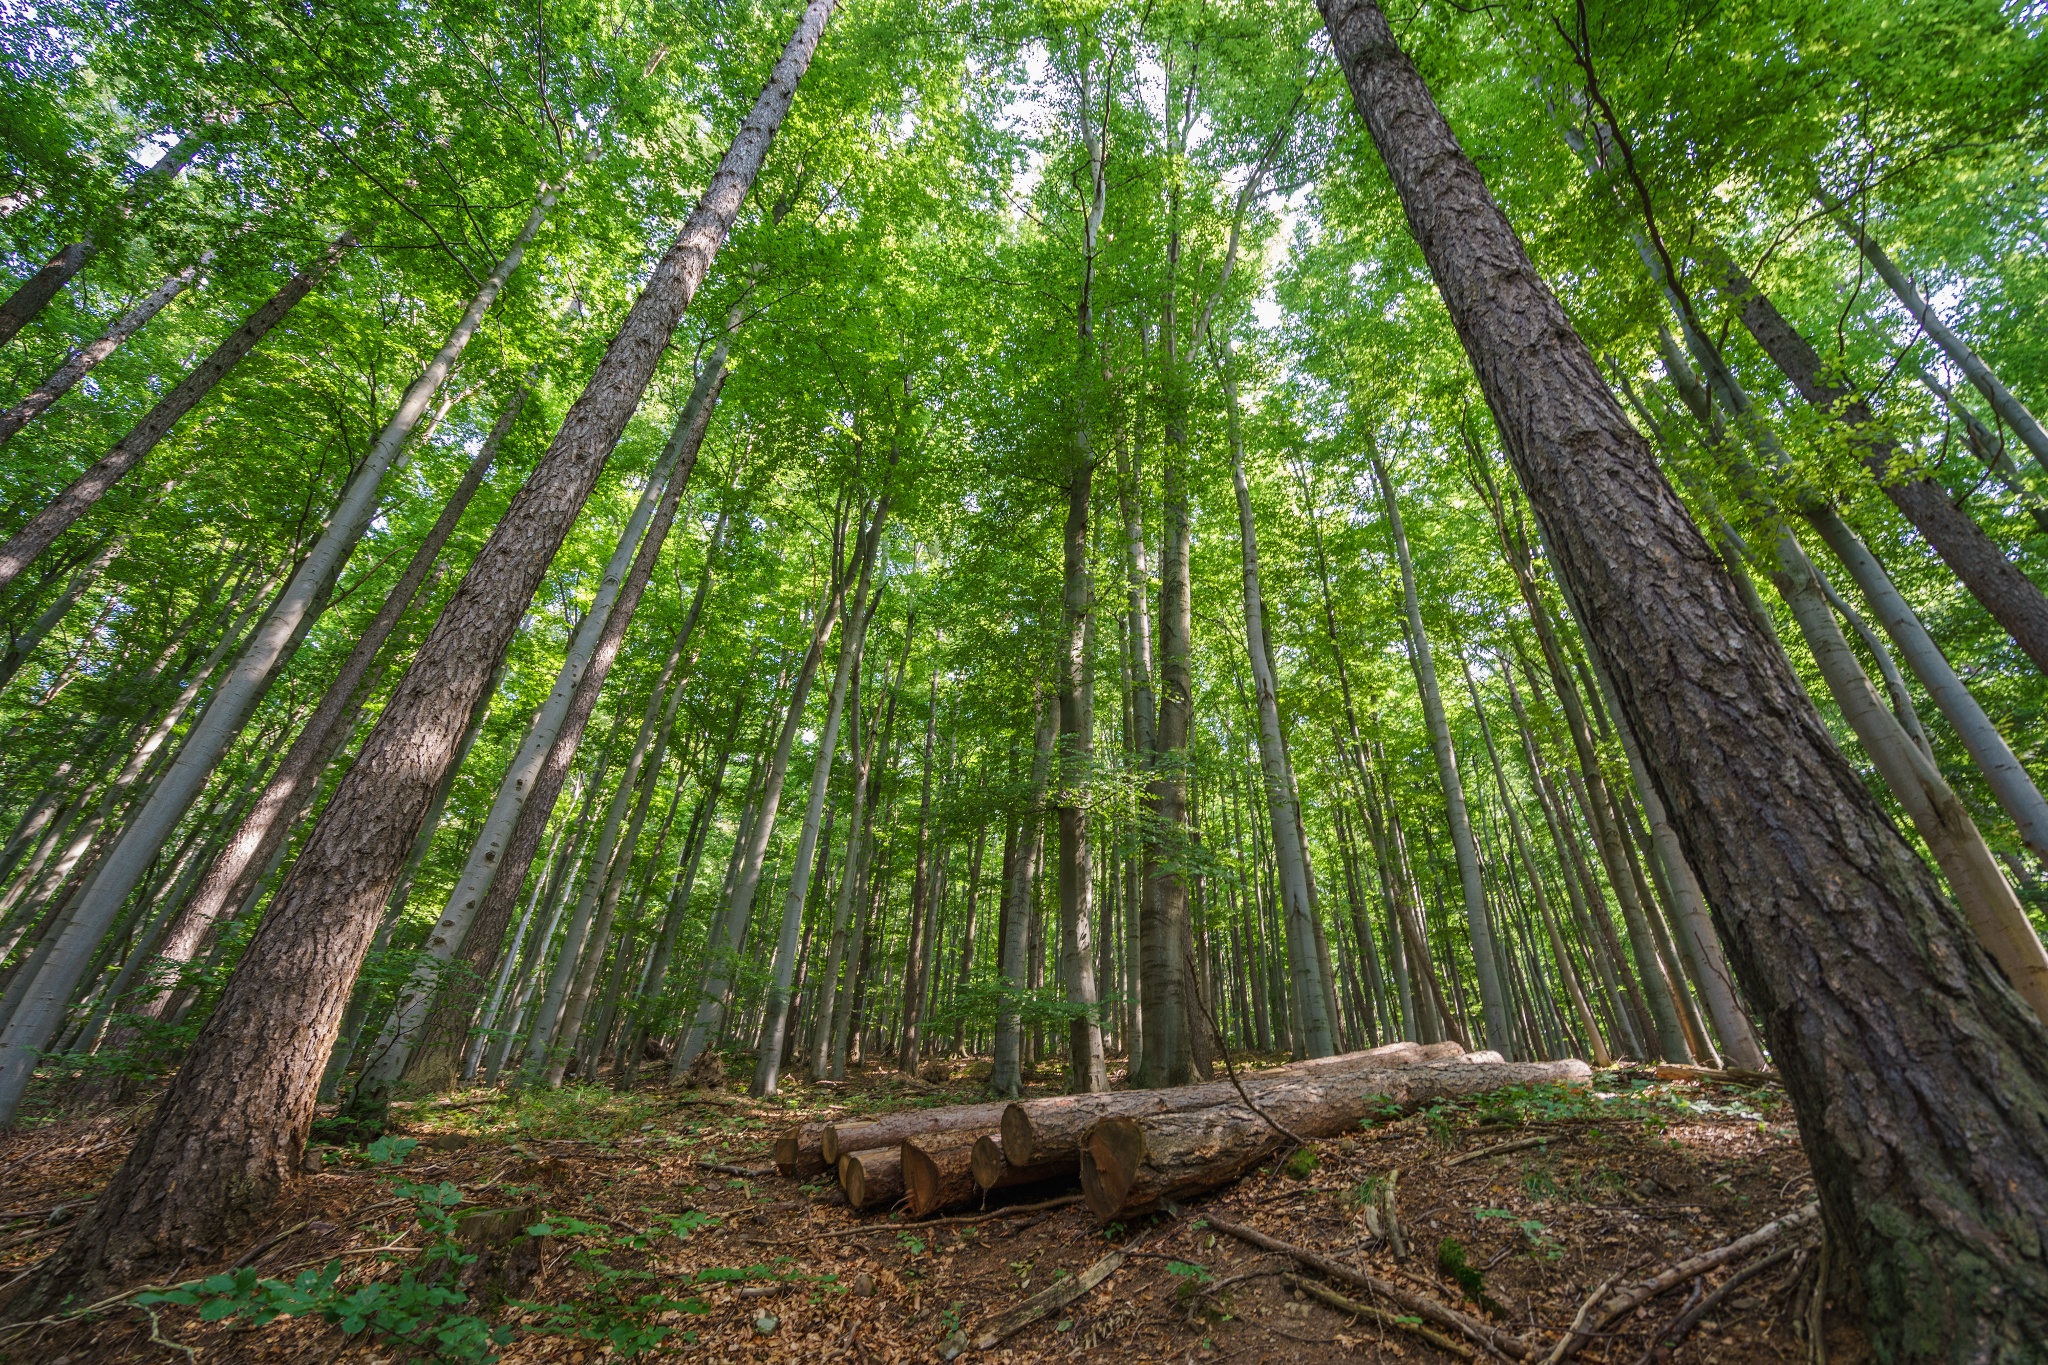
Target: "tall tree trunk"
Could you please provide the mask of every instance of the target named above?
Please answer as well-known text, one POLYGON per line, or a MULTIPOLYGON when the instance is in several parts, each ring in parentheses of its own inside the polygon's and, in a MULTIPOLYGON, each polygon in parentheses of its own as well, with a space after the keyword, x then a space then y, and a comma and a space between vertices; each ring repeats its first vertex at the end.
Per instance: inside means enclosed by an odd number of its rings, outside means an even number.
POLYGON ((353 1104, 364 1113, 381 1113, 391 1087, 408 1072, 416 1049, 430 1038, 435 1042, 433 1066, 418 1076, 422 1085, 441 1089, 454 1082, 453 1066, 476 1001, 476 984, 491 970, 516 900, 584 731, 661 553, 722 388, 728 331, 697 380, 599 583, 591 608, 577 628, 551 692, 537 712, 501 783, 446 906, 423 948, 426 954, 378 1042, 377 1060, 366 1069, 353 1104), (463 965, 448 979, 444 969, 459 958, 463 965))
MULTIPOLYGON (((82 240, 66 245, 30 279, 18 286, 0 306, 0 347, 5 345, 53 299, 57 292, 95 256, 100 245, 89 235, 82 240)), ((210 123, 183 137, 130 185, 129 202, 122 205, 118 213, 124 218, 138 202, 146 201, 172 180, 223 131, 220 125, 210 123)))
POLYGON ((1550 942, 1560 977, 1588 1038, 1595 1066, 1605 1068, 1614 1061, 1581 987, 1553 913, 1537 864, 1523 831, 1480 697, 1466 660, 1460 654, 1460 663, 1491 765, 1516 854, 1550 942))
POLYGON ((1899 479, 1890 472, 1899 448, 1877 423, 1866 398, 1848 384, 1828 377, 1818 352, 1732 259, 1720 262, 1727 291, 1750 335, 1813 408, 1842 421, 1847 439, 1871 471, 1887 497, 1926 540, 1977 601, 1992 615, 2041 671, 2048 674, 2048 596, 2012 562, 1938 483, 1924 476, 1899 479))
POLYGON ((1334 49, 1485 391, 1518 472, 1577 598, 1692 865, 1699 871, 1745 993, 1759 1007, 1800 1121, 1840 1266, 1857 1280, 1874 1348, 1898 1360, 1985 1357, 2048 1336, 2048 1270, 2031 1250, 2048 1218, 2048 1146, 2037 1140, 2048 1111, 2048 1030, 2009 986, 1834 744, 1633 429, 1372 0, 1325 0, 1334 49))
POLYGON ((1866 229, 1843 206, 1823 193, 1819 197, 1822 205, 1854 243, 1916 323, 1988 402, 1997 417, 2015 432, 2044 470, 2048 470, 2048 433, 2024 404, 2003 384, 1982 358, 1935 313, 1911 278, 1899 268, 1866 229))
POLYGON ((1231 344, 1220 338, 1218 368, 1225 392, 1227 435, 1239 520, 1246 645, 1253 680, 1260 767, 1276 861, 1284 930, 1290 966, 1290 995, 1296 1017, 1300 1020, 1304 1055, 1311 1058, 1331 1055, 1338 1049, 1325 996, 1329 982, 1317 949, 1317 919, 1310 895, 1307 860, 1294 779, 1281 732, 1274 667, 1268 643, 1265 607, 1260 578, 1257 534, 1245 471, 1238 395, 1231 344))
POLYGON ((834 6, 832 0, 812 0, 750 114, 673 248, 657 266, 558 435, 471 568, 316 826, 190 1054, 118 1173, 70 1238, 8 1307, 10 1313, 36 1312, 57 1293, 75 1293, 185 1259, 191 1246, 213 1246, 290 1179, 309 1129, 319 1074, 377 919, 475 698, 502 656, 537 586, 629 419, 757 173, 834 6))
POLYGON ((1017 998, 1031 986, 1028 962, 1032 892, 1043 847, 1043 806, 1052 763, 1058 723, 1057 699, 1040 691, 1034 697, 1034 735, 1032 764, 1026 809, 1022 812, 1011 879, 1005 889, 1004 934, 999 949, 999 969, 1005 986, 998 1013, 989 1093, 996 1098, 1013 1098, 1021 1094, 1023 1032, 1017 998))
POLYGON ((929 957, 928 945, 931 891, 931 804, 939 670, 935 666, 931 680, 926 729, 922 749, 921 788, 912 889, 907 926, 903 989, 903 1010, 897 1064, 900 1071, 914 1074, 920 1061, 920 1031, 925 990, 924 966, 929 957))
MULTIPOLYGON (((56 1024, 55 1013, 76 987, 78 962, 106 929, 195 799, 320 610, 377 507, 383 478, 540 227, 556 195, 545 188, 511 249, 477 292, 442 345, 407 390, 352 477, 321 536, 195 726, 168 772, 144 805, 125 823, 119 841, 109 850, 66 935, 73 943, 60 945, 45 970, 50 978, 35 989, 40 1004, 31 1017, 12 1019, 7 1036, 0 1036, 0 1127, 10 1123, 32 1066, 23 1050, 44 1048, 56 1024)), ((309 743, 302 768, 293 775, 293 796, 315 758, 331 757, 330 731, 309 743)), ((344 694, 321 720, 329 727, 349 699, 344 694)), ((328 254, 330 262, 353 241, 345 232, 328 254)), ((366 670, 375 651, 360 658, 366 670)))
POLYGON ((1464 790, 1419 603, 1415 575, 1395 490, 1383 462, 1375 453, 1371 461, 1382 492, 1402 582, 1413 669, 1416 674, 1447 809, 1447 820, 1459 871, 1473 955, 1479 981, 1487 1047, 1505 1050, 1511 1047, 1507 1005, 1500 982, 1491 926, 1464 790))
POLYGON ((4 655, 0 655, 0 688, 4 688, 26 662, 40 643, 69 612, 104 572, 125 550, 132 532, 132 527, 109 536, 87 562, 74 570, 56 599, 18 636, 9 630, 10 638, 4 655))
MULTIPOLYGON (((820 829, 850 683, 858 669, 871 609, 870 587, 891 497, 885 488, 854 553, 858 563, 848 569, 858 575, 850 611, 845 614, 841 629, 841 647, 813 765, 810 787, 771 968, 771 982, 767 1005, 767 1027, 759 1050, 749 1093, 761 1098, 777 1093, 806 892, 817 850, 820 829)), ((893 475, 895 460, 891 459, 888 472, 893 475)))
POLYGON ((321 776, 353 728, 341 723, 345 711, 360 710, 364 680, 379 650, 407 611, 493 461, 526 397, 523 386, 505 407, 437 519, 351 651, 314 712, 303 727, 262 796, 217 855, 157 952, 165 962, 187 963, 222 910, 245 899, 258 874, 304 814, 321 776))
POLYGON ((297 274, 261 305, 204 360, 199 363, 97 462, 85 470, 0 547, 0 588, 5 588, 128 472, 141 462, 184 416, 318 284, 335 262, 356 244, 354 231, 344 231, 313 264, 297 274))
POLYGON ((0 414, 0 445, 5 443, 72 389, 81 380, 190 285, 211 260, 211 251, 203 253, 198 261, 171 276, 113 322, 98 338, 72 353, 49 377, 5 412, 0 414))

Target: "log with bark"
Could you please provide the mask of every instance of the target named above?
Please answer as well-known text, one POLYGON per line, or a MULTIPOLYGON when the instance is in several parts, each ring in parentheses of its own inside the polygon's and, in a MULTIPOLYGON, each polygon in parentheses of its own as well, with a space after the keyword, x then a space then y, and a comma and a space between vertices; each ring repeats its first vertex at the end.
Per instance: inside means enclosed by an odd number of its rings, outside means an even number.
POLYGON ((903 1193, 901 1149, 894 1147, 869 1149, 843 1154, 837 1162, 839 1180, 851 1207, 857 1210, 886 1207, 894 1203, 903 1193))
POLYGON ((1592 1070, 1581 1060, 1478 1066, 1457 1062, 1332 1075, 1324 1072, 1279 1079, 1249 1093, 1256 1110, 1237 1097, 1200 1109, 1113 1116, 1097 1121, 1085 1136, 1080 1159, 1082 1189, 1091 1210, 1104 1220, 1134 1215, 1165 1199, 1187 1197, 1227 1183, 1291 1143, 1290 1134, 1309 1140, 1349 1132, 1391 1105, 1401 1107, 1515 1085, 1589 1082, 1592 1070))
POLYGON ((1003 1117, 1006 1101, 894 1113, 870 1122, 826 1125, 820 1140, 821 1156, 826 1163, 835 1163, 848 1152, 897 1147, 905 1139, 937 1133, 973 1131, 978 1134, 996 1129, 1003 1117))
POLYGON ((977 1143, 991 1136, 985 1132, 945 1132, 903 1140, 899 1148, 902 1184, 913 1216, 920 1217, 970 1203, 982 1192, 974 1179, 973 1158, 977 1143))
POLYGON ((986 1135, 977 1139, 972 1150, 971 1167, 976 1186, 985 1191, 1065 1177, 1074 1177, 1078 1171, 1078 1148, 1071 1157, 1059 1157, 1033 1165, 1015 1165, 1007 1161, 999 1135, 986 1135))
MULTIPOLYGON (((1196 1110, 1218 1104, 1239 1102, 1237 1087, 1227 1080, 1197 1085, 1157 1089, 1057 1096, 1010 1103, 1001 1114, 1003 1155, 1012 1166, 1034 1166, 1057 1160, 1078 1160, 1083 1136, 1091 1126, 1107 1118, 1196 1110)), ((1466 1054, 1456 1042, 1425 1046, 1399 1043, 1367 1051, 1308 1061, 1263 1071, 1240 1073, 1239 1080, 1254 1098, 1268 1087, 1299 1080, 1305 1076, 1324 1077, 1466 1061, 1491 1063, 1500 1061, 1497 1053, 1466 1054)))
POLYGON ((774 1147, 774 1160, 778 1172, 785 1177, 805 1178, 824 1172, 833 1164, 824 1157, 822 1146, 823 1137, 830 1125, 823 1123, 807 1123, 776 1139, 774 1147))

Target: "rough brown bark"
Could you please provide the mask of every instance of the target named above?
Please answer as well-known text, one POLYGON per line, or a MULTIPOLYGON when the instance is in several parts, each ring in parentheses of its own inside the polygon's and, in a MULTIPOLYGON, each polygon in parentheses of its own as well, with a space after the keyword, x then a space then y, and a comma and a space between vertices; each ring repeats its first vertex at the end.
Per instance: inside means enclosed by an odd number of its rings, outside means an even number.
POLYGON ((1939 484, 1926 477, 1898 479, 1889 471, 1899 448, 1877 422, 1866 398, 1851 385, 1828 376, 1819 353, 1740 267, 1724 261, 1723 275, 1746 329, 1811 407, 1842 422, 1849 442, 1890 499, 1976 599, 2012 637, 2037 668, 2048 674, 2048 596, 2011 561, 1939 484))
POLYGON ((650 578, 687 486, 726 376, 723 346, 691 401, 697 405, 676 436, 682 445, 660 504, 651 520, 540 773, 507 842, 497 873, 464 938, 405 1068, 404 1078, 420 1090, 440 1093, 456 1085, 466 1037, 485 982, 494 976, 517 902, 588 723, 650 578))
MULTIPOLYGON (((1057 1096, 1011 1103, 1002 1110, 1000 1130, 1005 1158, 1014 1165, 1029 1166, 1057 1159, 1072 1159, 1091 1126, 1107 1118, 1192 1110, 1239 1100, 1238 1088, 1230 1080, 1148 1091, 1125 1091, 1096 1095, 1057 1096)), ((1306 1061, 1239 1076, 1246 1092, 1256 1098, 1271 1087, 1310 1077, 1345 1076, 1380 1070, 1451 1061, 1465 1056, 1456 1042, 1424 1046, 1401 1041, 1381 1048, 1306 1061)))
POLYGON ((2020 1358, 2048 1335, 2048 1265, 2039 1254, 2048 1201, 2048 1031, 2003 980, 1927 867, 1905 845, 1825 727, 1602 381, 1592 356, 1539 276, 1373 0, 1322 0, 1334 47, 1565 578, 1570 583, 1691 864, 1699 872, 1728 954, 1787 1081, 1839 1263, 1855 1276, 1874 1347, 1893 1360, 2020 1358))
POLYGON ((99 460, 82 473, 0 548, 0 589, 7 586, 165 437, 176 423, 317 285, 334 263, 357 243, 353 231, 343 231, 314 264, 294 276, 258 308, 205 359, 198 364, 99 460))
POLYGON ((216 1253, 228 1236, 291 1178, 309 1130, 319 1078, 376 923, 476 699, 511 640, 537 586, 628 422, 756 175, 833 8, 833 0, 813 0, 739 133, 673 247, 658 264, 560 431, 477 558, 316 826, 190 1054, 125 1163, 73 1235, 6 1311, 33 1312, 60 1296, 216 1253))
POLYGON ((820 1122, 805 1124, 777 1138, 774 1144, 774 1161, 779 1173, 785 1177, 808 1178, 824 1171, 833 1164, 823 1156, 822 1138, 829 1125, 820 1122))
POLYGON ((1199 1193, 1231 1181, 1267 1156, 1293 1144, 1290 1136, 1313 1140, 1352 1131, 1390 1106, 1402 1107, 1516 1085, 1587 1084, 1592 1069, 1576 1059, 1541 1063, 1496 1063, 1482 1067, 1454 1061, 1335 1074, 1327 1070, 1282 1080, 1251 1093, 1256 1111, 1238 1098, 1200 1108, 1104 1118, 1089 1129, 1079 1157, 1082 1189, 1091 1210, 1104 1219, 1133 1215, 1163 1200, 1199 1193))
POLYGON ((976 1185, 984 1191, 1064 1177, 1073 1178, 1078 1172, 1078 1147, 1071 1156, 1028 1165, 1014 1165, 1005 1157, 999 1133, 977 1138, 972 1151, 971 1166, 976 1185))
POLYGON ((901 1149, 899 1145, 847 1153, 839 1158, 837 1164, 838 1179, 851 1207, 857 1210, 885 1207, 897 1201, 904 1192, 902 1176, 901 1149))
POLYGON ((899 1147, 901 1175, 911 1214, 917 1218, 969 1203, 981 1192, 974 1175, 973 1160, 977 1144, 989 1135, 963 1131, 906 1139, 899 1147))
POLYGON ((963 1131, 988 1132, 1000 1126, 1008 1102, 996 1102, 899 1112, 868 1123, 827 1125, 820 1139, 824 1161, 832 1163, 848 1152, 895 1146, 906 1139, 934 1133, 963 1131))

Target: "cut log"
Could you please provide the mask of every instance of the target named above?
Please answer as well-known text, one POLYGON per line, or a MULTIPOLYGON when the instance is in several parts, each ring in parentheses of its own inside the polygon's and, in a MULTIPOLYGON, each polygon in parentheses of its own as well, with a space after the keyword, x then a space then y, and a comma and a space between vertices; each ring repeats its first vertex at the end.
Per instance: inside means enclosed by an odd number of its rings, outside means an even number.
POLYGON ((978 1188, 986 1191, 1059 1178, 1073 1179, 1078 1173, 1078 1148, 1072 1158, 1058 1158, 1033 1165, 1017 1166, 1010 1163, 1005 1156, 999 1134, 979 1137, 974 1145, 971 1160, 973 1177, 978 1188))
POLYGON ((807 1178, 824 1172, 833 1165, 822 1153, 822 1139, 829 1125, 821 1123, 803 1124, 776 1140, 774 1148, 774 1161, 779 1173, 786 1177, 807 1178))
POLYGON ((894 1113, 870 1122, 825 1125, 821 1138, 821 1153, 826 1163, 835 1163, 848 1152, 897 1147, 904 1139, 936 1133, 967 1131, 988 1132, 999 1126, 1006 1102, 981 1103, 894 1113))
POLYGON ((902 1166, 899 1147, 848 1152, 840 1157, 838 1163, 839 1180, 851 1207, 858 1210, 891 1206, 903 1193, 902 1166))
POLYGON ((976 1143, 989 1135, 985 1133, 955 1132, 928 1135, 905 1140, 899 1147, 902 1182, 912 1216, 921 1217, 972 1202, 981 1193, 973 1178, 972 1160, 976 1143))
POLYGON ((1463 1063, 1436 1063, 1358 1073, 1297 1075, 1250 1092, 1263 1116, 1236 1098, 1204 1108, 1104 1118, 1090 1128, 1080 1155, 1080 1178, 1088 1206, 1102 1219, 1121 1219, 1154 1207, 1160 1200, 1185 1197, 1226 1184, 1289 1143, 1279 1128, 1311 1140, 1350 1132, 1391 1104, 1403 1107, 1512 1085, 1589 1083, 1592 1070, 1582 1061, 1474 1066, 1463 1063))
MULTIPOLYGON (((1056 1160, 1078 1160, 1082 1137, 1091 1126, 1104 1118, 1187 1111, 1238 1100, 1237 1087, 1227 1080, 1175 1088, 1058 1096, 1010 1103, 1000 1120, 1004 1156, 1012 1166, 1033 1166, 1056 1160)), ((1455 1042, 1425 1046, 1404 1042, 1366 1051, 1303 1062, 1263 1071, 1238 1073, 1241 1084, 1255 1098, 1266 1088, 1303 1079, 1429 1065, 1444 1065, 1466 1056, 1455 1042)), ((1471 1054, 1470 1061, 1499 1062, 1498 1053, 1471 1054)))

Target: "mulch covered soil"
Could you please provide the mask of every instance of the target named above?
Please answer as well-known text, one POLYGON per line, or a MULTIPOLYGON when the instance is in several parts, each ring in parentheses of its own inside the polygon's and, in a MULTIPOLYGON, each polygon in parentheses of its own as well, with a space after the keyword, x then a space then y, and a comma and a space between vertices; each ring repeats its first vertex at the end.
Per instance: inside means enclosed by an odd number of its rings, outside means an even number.
MULTIPOLYGON (((1129 1224, 1100 1225, 1066 1186, 1005 1191, 985 1209, 926 1222, 852 1212, 828 1176, 808 1185, 772 1173, 771 1140, 797 1121, 974 1100, 987 1065, 960 1064, 953 1082, 932 1088, 875 1068, 834 1089, 790 1083, 781 1103, 696 1091, 573 1089, 515 1100, 480 1091, 403 1109, 381 1148, 318 1147, 323 1165, 236 1245, 179 1271, 187 1282, 222 1275, 176 1302, 111 1304, 87 1318, 0 1335, 0 1360, 74 1364, 105 1361, 304 1362, 689 1360, 693 1362, 1039 1360, 1202 1362, 1440 1361, 1475 1357, 1392 1302, 1358 1313, 1315 1296, 1318 1284, 1359 1306, 1374 1294, 1322 1276, 1291 1283, 1292 1261, 1218 1231, 1207 1219, 1246 1225, 1504 1329, 1543 1359, 1587 1304, 1802 1208, 1814 1195, 1788 1107, 1776 1087, 1656 1080, 1644 1071, 1599 1073, 1595 1093, 1551 1091, 1473 1097, 1324 1142, 1215 1193, 1129 1224), (1091 1289, 983 1350, 978 1343, 1005 1315, 1122 1249, 1121 1263, 1091 1289), (1381 1195, 1387 1184, 1407 1256, 1395 1257, 1381 1195), (437 1243, 463 1256, 420 1259, 437 1243)), ((1805 1361, 1818 1258, 1812 1224, 1677 1285, 1591 1336, 1573 1358, 1607 1365, 1805 1361)), ((142 1111, 49 1121, 0 1140, 0 1283, 55 1245, 66 1221, 116 1169, 142 1111)), ((1860 1355, 1848 1329, 1830 1325, 1828 1360, 1860 1355)))

